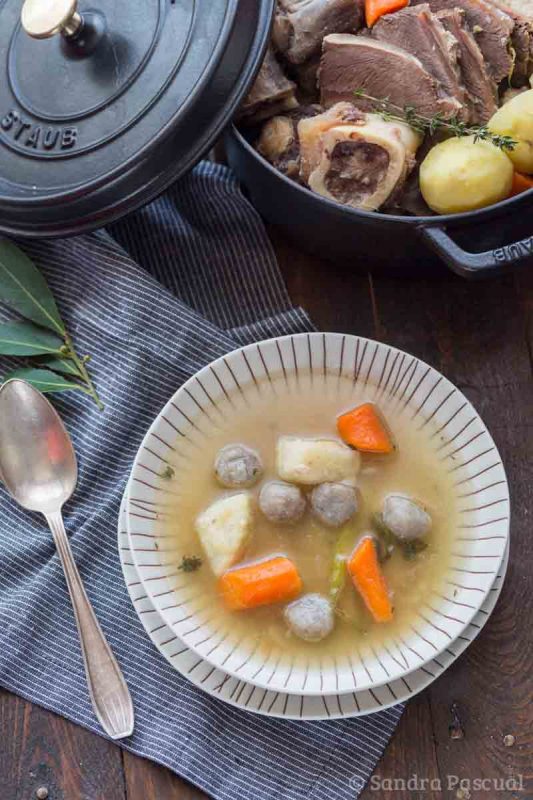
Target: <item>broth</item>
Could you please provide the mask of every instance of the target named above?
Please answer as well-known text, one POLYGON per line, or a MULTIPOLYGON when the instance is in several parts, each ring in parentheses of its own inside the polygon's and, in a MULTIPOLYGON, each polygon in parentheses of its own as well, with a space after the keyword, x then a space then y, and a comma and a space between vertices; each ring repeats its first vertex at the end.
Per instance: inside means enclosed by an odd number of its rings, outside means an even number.
MULTIPOLYGON (((228 611, 217 591, 217 582, 206 559, 199 571, 183 576, 201 597, 201 607, 209 609, 219 629, 229 630, 239 639, 246 637, 275 657, 321 658, 324 654, 335 657, 356 657, 362 646, 374 647, 416 625, 417 615, 435 592, 442 592, 444 577, 450 562, 451 546, 458 516, 452 478, 438 450, 441 441, 431 423, 421 427, 422 419, 412 420, 412 409, 402 407, 397 398, 376 396, 376 387, 355 385, 350 377, 300 375, 296 378, 277 378, 248 391, 249 404, 239 394, 231 399, 238 412, 228 404, 227 419, 220 418, 200 446, 188 452, 186 474, 175 468, 180 495, 163 522, 165 541, 171 540, 179 563, 183 556, 204 555, 195 528, 196 517, 214 501, 239 490, 223 490, 214 479, 213 464, 218 450, 229 443, 245 444, 260 453, 264 467, 264 478, 249 490, 255 500, 253 534, 242 564, 281 553, 286 555, 296 564, 303 581, 303 593, 318 592, 328 596, 332 558, 340 530, 325 527, 307 511, 301 521, 291 526, 277 526, 264 517, 256 504, 260 488, 266 481, 277 478, 275 467, 275 446, 279 435, 337 438, 336 416, 366 401, 376 402, 387 420, 397 445, 397 452, 388 456, 363 455, 357 482, 360 492, 360 509, 354 519, 354 546, 364 533, 372 532, 371 515, 380 509, 383 498, 390 493, 404 493, 423 502, 434 520, 426 549, 410 561, 397 549, 382 568, 394 598, 394 621, 376 625, 348 577, 340 598, 334 632, 320 643, 305 642, 289 632, 283 618, 283 604, 236 612, 228 611)), ((303 487, 306 494, 313 487, 303 487)))

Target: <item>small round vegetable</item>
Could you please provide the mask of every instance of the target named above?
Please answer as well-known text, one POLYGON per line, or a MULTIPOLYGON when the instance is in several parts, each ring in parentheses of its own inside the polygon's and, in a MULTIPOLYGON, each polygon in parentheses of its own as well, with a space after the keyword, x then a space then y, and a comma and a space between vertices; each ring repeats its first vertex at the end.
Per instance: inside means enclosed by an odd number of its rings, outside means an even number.
POLYGON ((438 144, 430 150, 420 168, 420 189, 425 201, 432 210, 440 214, 458 213, 478 209, 498 202, 508 197, 511 193, 513 177, 513 164, 508 156, 501 150, 488 141, 475 141, 473 136, 448 139, 438 144))
POLYGON ((310 496, 311 509, 314 516, 327 526, 334 527, 339 527, 344 524, 358 512, 358 497, 357 490, 352 486, 341 483, 323 483, 313 489, 310 496))
POLYGON ((519 94, 503 105, 489 121, 488 126, 493 133, 510 136, 519 144, 512 150, 507 152, 509 157, 519 172, 526 173, 533 173, 533 89, 519 94))
POLYGON ((406 542, 425 537, 430 531, 432 524, 432 519, 422 506, 407 496, 390 494, 386 497, 383 503, 382 514, 382 519, 386 528, 402 541, 406 542))
POLYGON ((317 642, 325 638, 334 630, 334 614, 332 606, 329 600, 320 594, 312 593, 303 596, 286 607, 284 615, 287 624, 292 633, 304 640, 310 642, 317 642))
POLYGON ((300 488, 294 485, 280 481, 272 481, 265 484, 262 488, 259 497, 259 506, 264 515, 272 522, 282 524, 287 524, 299 521, 305 512, 306 503, 305 498, 300 488))
POLYGON ((263 466, 259 456, 255 451, 243 445, 236 444, 226 446, 220 450, 216 457, 214 466, 216 478, 221 485, 227 488, 244 488, 252 486, 261 478, 263 471, 263 466))

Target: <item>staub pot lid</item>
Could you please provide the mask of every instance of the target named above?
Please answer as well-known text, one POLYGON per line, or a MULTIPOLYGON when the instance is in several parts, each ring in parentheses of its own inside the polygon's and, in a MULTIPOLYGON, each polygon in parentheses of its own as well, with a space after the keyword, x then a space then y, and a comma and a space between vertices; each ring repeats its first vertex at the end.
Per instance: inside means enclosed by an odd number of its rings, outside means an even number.
POLYGON ((79 0, 35 0, 0 0, 0 232, 27 237, 64 236, 98 228, 151 200, 194 165, 228 123, 257 73, 268 38, 274 0, 79 0))

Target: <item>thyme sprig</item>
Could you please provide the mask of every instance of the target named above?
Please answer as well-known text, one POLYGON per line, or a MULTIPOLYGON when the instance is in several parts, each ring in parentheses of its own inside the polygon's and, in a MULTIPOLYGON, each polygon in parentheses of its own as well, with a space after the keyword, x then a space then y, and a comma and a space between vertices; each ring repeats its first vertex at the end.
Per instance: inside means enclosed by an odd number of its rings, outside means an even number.
POLYGON ((167 465, 160 474, 160 477, 166 480, 171 480, 175 475, 175 471, 173 467, 169 465, 167 465))
POLYGON ((180 565, 178 565, 178 570, 182 571, 185 573, 191 573, 195 572, 200 569, 203 564, 203 559, 195 555, 190 556, 183 556, 182 561, 180 565))
POLYGON ((510 136, 493 133, 486 125, 478 126, 469 125, 456 117, 444 118, 440 112, 431 117, 420 115, 412 105, 403 107, 394 103, 388 98, 376 98, 366 93, 361 88, 353 92, 356 96, 374 103, 378 112, 385 121, 397 121, 409 124, 413 129, 421 134, 428 134, 433 135, 440 130, 445 130, 457 137, 473 136, 475 141, 488 141, 503 151, 513 151, 518 143, 510 136))

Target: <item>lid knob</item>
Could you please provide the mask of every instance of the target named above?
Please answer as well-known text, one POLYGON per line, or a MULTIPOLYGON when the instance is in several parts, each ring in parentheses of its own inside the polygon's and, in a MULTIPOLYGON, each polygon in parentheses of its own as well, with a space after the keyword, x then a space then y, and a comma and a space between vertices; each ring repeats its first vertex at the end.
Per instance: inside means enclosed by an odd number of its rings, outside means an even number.
POLYGON ((21 14, 21 20, 24 30, 32 37, 38 39, 46 39, 60 32, 68 38, 76 36, 79 32, 83 24, 83 19, 77 11, 77 0, 25 0, 21 14))

